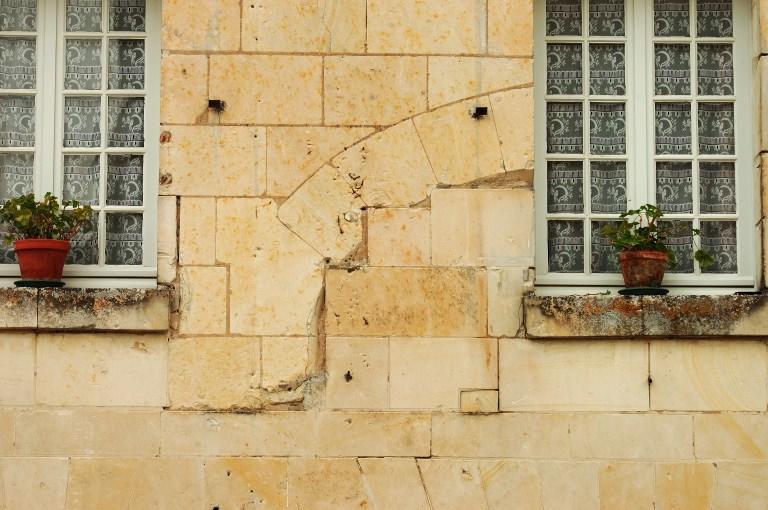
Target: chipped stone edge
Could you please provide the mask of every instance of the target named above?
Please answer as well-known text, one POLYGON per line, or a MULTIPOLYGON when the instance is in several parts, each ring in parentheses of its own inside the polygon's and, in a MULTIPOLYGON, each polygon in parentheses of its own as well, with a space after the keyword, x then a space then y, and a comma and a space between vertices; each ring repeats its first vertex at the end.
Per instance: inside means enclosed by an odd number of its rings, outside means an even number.
POLYGON ((768 333, 768 294, 751 295, 713 295, 623 297, 587 295, 551 296, 528 295, 524 297, 524 320, 526 337, 534 339, 634 338, 639 337, 686 338, 765 337, 768 333))

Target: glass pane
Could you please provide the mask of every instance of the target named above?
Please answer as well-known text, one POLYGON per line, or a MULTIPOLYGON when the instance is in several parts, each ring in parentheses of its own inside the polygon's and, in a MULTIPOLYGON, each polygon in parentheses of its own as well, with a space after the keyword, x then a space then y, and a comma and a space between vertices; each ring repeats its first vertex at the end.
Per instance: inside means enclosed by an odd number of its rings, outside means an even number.
POLYGON ((702 154, 734 154, 735 149, 734 126, 734 111, 732 103, 699 103, 699 152, 702 154))
POLYGON ((592 161, 590 170, 591 198, 591 212, 596 213, 621 213, 626 211, 627 200, 626 193, 626 163, 614 161, 592 161))
POLYGON ((673 36, 688 36, 690 23, 689 10, 689 0, 654 0, 654 32, 656 36, 668 37, 673 36))
POLYGON ((656 167, 656 204, 665 214, 688 213, 693 213, 693 182, 691 162, 657 162, 656 167))
POLYGON ((591 264, 591 269, 593 273, 617 273, 620 271, 618 263, 618 255, 616 250, 602 233, 602 228, 607 225, 617 223, 610 221, 593 221, 591 224, 592 231, 591 240, 591 253, 592 257, 591 264))
POLYGON ((589 5, 589 34, 595 36, 623 36, 625 32, 624 21, 624 0, 590 0, 589 5))
POLYGON ((89 148, 101 146, 100 116, 101 99, 97 97, 66 97, 64 107, 64 147, 89 148))
POLYGON ((67 0, 66 17, 66 30, 69 32, 102 32, 102 0, 67 0))
POLYGON ((547 94, 583 94, 582 48, 581 44, 547 44, 547 94))
POLYGON ((733 55, 732 45, 728 44, 700 44, 698 47, 698 93, 701 95, 734 95, 733 55))
POLYGON ((65 89, 77 89, 96 90, 101 88, 101 41, 92 39, 69 39, 66 43, 66 56, 65 89))
POLYGON ((100 158, 98 155, 64 155, 63 195, 64 200, 76 200, 82 203, 90 205, 99 205, 100 158))
POLYGON ((71 244, 70 251, 66 260, 66 264, 87 265, 93 265, 98 264, 99 255, 98 248, 98 213, 94 213, 93 219, 89 227, 78 232, 71 240, 71 244))
POLYGON ((625 53, 623 44, 592 44, 589 49, 590 75, 590 94, 595 95, 625 95, 625 53))
POLYGON ((106 218, 106 263, 110 265, 142 265, 142 214, 108 214, 106 218))
POLYGON ((110 89, 143 89, 145 80, 144 71, 145 60, 144 55, 144 40, 110 40, 109 45, 109 74, 108 81, 110 89))
POLYGON ((30 153, 0 153, 0 201, 4 201, 33 191, 34 154, 30 153))
POLYGON ((145 0, 110 0, 109 25, 111 31, 126 31, 141 32, 145 30, 145 21, 146 13, 145 0))
POLYGON ((37 15, 37 0, 0 0, 0 31, 20 31, 35 32, 37 25, 36 21, 37 15))
POLYGON ((690 56, 690 49, 689 45, 670 44, 657 44, 655 47, 655 90, 657 95, 689 95, 691 91, 690 56))
POLYGON ((703 249, 710 253, 714 259, 714 263, 710 266, 702 269, 702 272, 709 273, 737 273, 738 268, 737 257, 737 230, 735 221, 706 221, 701 223, 701 245, 703 249))
POLYGON ((689 103, 656 103, 655 110, 656 154, 691 154, 692 147, 691 132, 691 111, 689 103))
POLYGON ((694 269, 694 259, 693 226, 691 221, 670 221, 665 223, 670 227, 670 231, 666 241, 667 246, 674 253, 676 262, 676 267, 668 267, 667 271, 671 273, 692 273, 694 269))
POLYGON ((143 157, 139 155, 108 155, 107 194, 107 205, 114 206, 139 206, 143 205, 143 157))
POLYGON ((733 162, 700 162, 700 209, 702 214, 736 213, 736 193, 735 166, 733 162))
POLYGON ((0 147, 34 147, 35 143, 35 96, 0 96, 0 147))
POLYGON ((549 154, 564 153, 582 153, 583 149, 583 115, 581 103, 547 103, 547 150, 549 154))
POLYGON ((618 103, 590 103, 590 153, 598 155, 616 155, 625 154, 626 150, 625 132, 625 108, 624 104, 618 103))
POLYGON ((548 266, 550 272, 579 273, 584 273, 584 229, 582 220, 574 221, 548 221, 548 266))
POLYGON ((584 209, 583 200, 583 163, 579 161, 549 161, 547 165, 547 179, 548 213, 582 213, 584 209))
POLYGON ((729 37, 733 36, 732 7, 732 0, 697 0, 697 33, 699 37, 729 37))
POLYGON ((120 98, 110 97, 108 107, 108 147, 132 148, 144 146, 144 98, 120 98))
POLYGON ((546 36, 581 35, 581 0, 547 0, 546 5, 546 36))
POLYGON ((11 38, 0 38, 0 89, 34 89, 36 84, 36 68, 37 64, 36 53, 36 43, 35 39, 11 38))

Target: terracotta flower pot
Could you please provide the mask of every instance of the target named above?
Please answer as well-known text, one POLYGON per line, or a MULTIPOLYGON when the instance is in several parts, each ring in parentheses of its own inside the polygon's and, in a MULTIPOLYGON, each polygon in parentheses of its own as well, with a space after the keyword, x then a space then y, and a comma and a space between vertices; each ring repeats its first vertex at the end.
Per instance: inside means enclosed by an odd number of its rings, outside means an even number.
POLYGON ((654 250, 640 250, 636 251, 623 251, 619 253, 619 262, 626 287, 660 287, 667 267, 668 261, 666 253, 654 250))
POLYGON ((14 242, 15 253, 19 264, 22 280, 47 280, 56 281, 61 280, 65 261, 70 248, 70 242, 62 240, 40 239, 21 239, 14 242))

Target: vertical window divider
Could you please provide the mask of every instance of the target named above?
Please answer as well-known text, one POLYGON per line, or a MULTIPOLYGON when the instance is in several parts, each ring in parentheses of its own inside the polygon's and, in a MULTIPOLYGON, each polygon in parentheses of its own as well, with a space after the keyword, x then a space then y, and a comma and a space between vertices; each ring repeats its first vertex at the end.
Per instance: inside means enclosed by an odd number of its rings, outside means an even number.
POLYGON ((590 124, 590 91, 591 74, 590 63, 589 14, 590 0, 582 0, 581 4, 582 10, 582 29, 581 33, 582 55, 582 88, 583 96, 582 101, 583 117, 582 171, 584 188, 583 199, 583 209, 584 259, 584 272, 587 276, 592 274, 591 231, 591 152, 590 147, 591 141, 590 124))

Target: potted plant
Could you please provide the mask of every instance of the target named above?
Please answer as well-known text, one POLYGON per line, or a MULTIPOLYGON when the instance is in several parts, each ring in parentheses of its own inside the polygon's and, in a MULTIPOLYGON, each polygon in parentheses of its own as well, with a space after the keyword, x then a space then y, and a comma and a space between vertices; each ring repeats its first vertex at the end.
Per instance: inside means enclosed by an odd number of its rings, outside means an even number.
POLYGON ((32 286, 36 287, 55 286, 62 286, 61 278, 65 261, 70 248, 70 240, 78 231, 86 229, 91 226, 93 209, 76 201, 65 201, 60 205, 57 198, 50 193, 46 193, 45 197, 40 201, 35 200, 34 194, 29 194, 10 199, 0 206, 0 222, 6 231, 5 242, 13 245, 19 265, 22 279, 16 286, 32 286))
MULTIPOLYGON (((619 216, 620 221, 603 227, 602 232, 618 252, 619 262, 627 292, 621 292, 627 294, 655 294, 666 293, 661 284, 667 267, 674 268, 677 264, 674 252, 667 246, 666 242, 674 228, 673 223, 660 221, 663 216, 662 210, 654 205, 646 204, 637 209, 629 210, 619 216)), ((703 269, 713 262, 711 255, 697 246, 694 257, 703 269)), ((700 235, 700 229, 693 229, 693 236, 700 235)))

